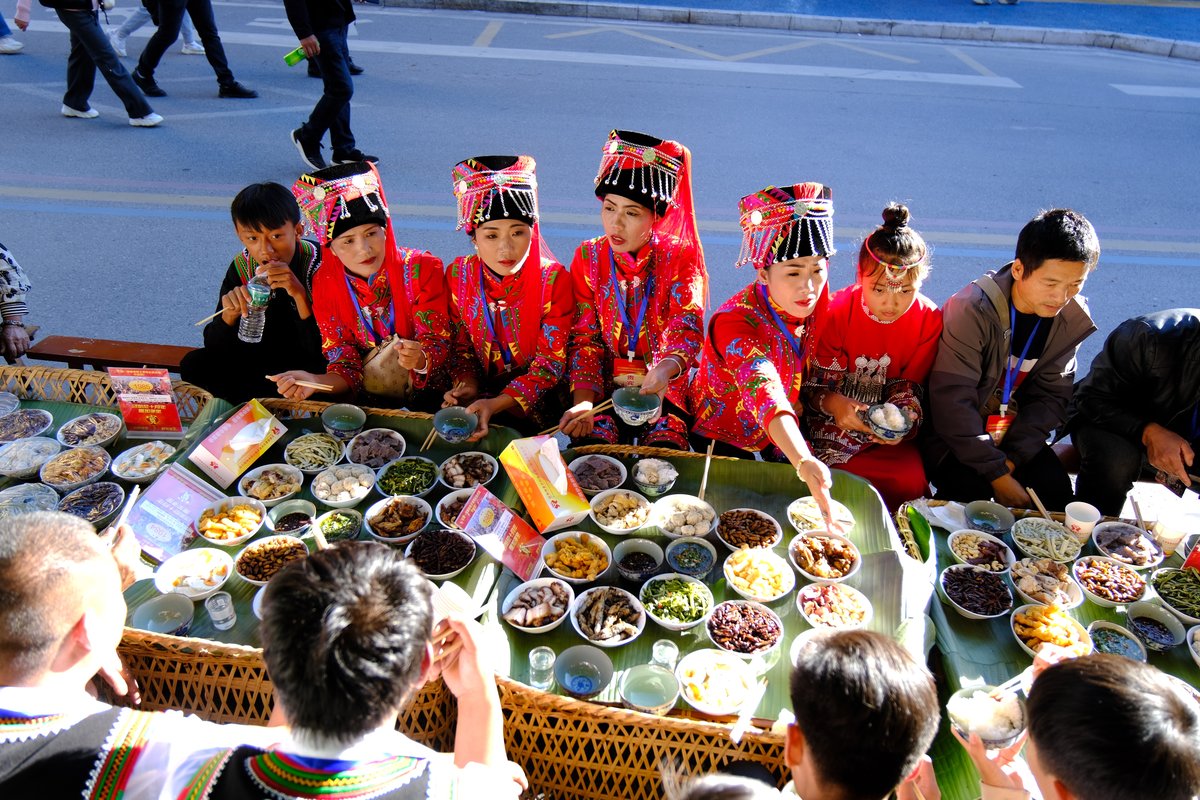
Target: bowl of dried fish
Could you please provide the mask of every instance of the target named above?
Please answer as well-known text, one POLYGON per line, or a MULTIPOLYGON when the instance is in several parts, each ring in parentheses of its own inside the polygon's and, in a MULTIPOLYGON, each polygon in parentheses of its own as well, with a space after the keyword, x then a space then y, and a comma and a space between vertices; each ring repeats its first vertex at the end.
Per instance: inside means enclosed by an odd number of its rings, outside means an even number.
POLYGON ((58 510, 77 516, 92 524, 99 530, 103 529, 115 516, 125 498, 124 489, 116 483, 107 481, 86 485, 67 494, 58 504, 58 510))
POLYGON ((575 599, 575 594, 569 583, 557 578, 538 578, 519 585, 509 592, 501 606, 501 617, 513 627, 526 633, 539 634, 553 630, 560 626, 567 617, 571 606, 575 599))
POLYGON ((406 496, 389 496, 371 506, 363 517, 368 534, 379 541, 393 544, 406 543, 426 528, 432 518, 432 507, 420 497, 406 496))
POLYGON ((1117 521, 1099 523, 1093 530, 1092 539, 1094 545, 1101 555, 1111 558, 1127 565, 1136 570, 1143 570, 1157 567, 1164 559, 1164 554, 1162 549, 1147 532, 1134 525, 1117 521))
POLYGON ((53 417, 49 412, 42 409, 20 409, 0 417, 0 442, 10 442, 18 439, 41 435, 51 427, 54 422, 53 417))
POLYGON ((46 461, 39 470, 39 475, 42 482, 63 493, 68 493, 76 489, 99 480, 108 469, 111 459, 107 452, 97 447, 86 446, 66 450, 46 461))
POLYGON ((1057 605, 1062 608, 1075 608, 1085 600, 1082 589, 1071 577, 1071 566, 1048 558, 1026 558, 1016 561, 1012 566, 1010 576, 1017 593, 1026 604, 1057 605))
POLYGON ((117 415, 101 412, 93 412, 73 419, 61 426, 56 435, 57 440, 66 447, 94 446, 104 448, 116 440, 120 433, 123 425, 122 419, 117 415))
POLYGON ((251 470, 238 481, 238 494, 258 500, 269 508, 292 497, 300 491, 303 484, 304 476, 300 469, 286 464, 270 464, 251 470))
POLYGON ((599 586, 580 593, 569 612, 572 624, 578 634, 586 640, 600 647, 611 648, 628 644, 638 637, 645 628, 646 614, 642 605, 632 593, 616 587, 599 586))

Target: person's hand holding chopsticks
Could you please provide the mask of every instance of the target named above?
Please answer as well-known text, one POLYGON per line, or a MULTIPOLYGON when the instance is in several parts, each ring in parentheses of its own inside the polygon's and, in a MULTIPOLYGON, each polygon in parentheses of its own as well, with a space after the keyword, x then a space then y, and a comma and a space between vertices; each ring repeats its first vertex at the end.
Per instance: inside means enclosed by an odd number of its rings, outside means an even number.
POLYGON ((275 382, 280 395, 290 400, 305 400, 318 391, 335 394, 345 392, 349 388, 344 379, 339 376, 332 374, 316 375, 312 373, 300 370, 290 370, 274 375, 265 375, 267 379, 275 382))

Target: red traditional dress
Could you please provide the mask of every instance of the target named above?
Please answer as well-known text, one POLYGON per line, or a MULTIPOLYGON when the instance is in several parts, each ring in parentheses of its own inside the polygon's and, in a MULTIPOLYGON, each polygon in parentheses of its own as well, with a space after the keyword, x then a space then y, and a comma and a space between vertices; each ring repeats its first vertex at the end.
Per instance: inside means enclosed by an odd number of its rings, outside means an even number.
POLYGON ((689 392, 691 411, 695 417, 694 433, 749 451, 762 451, 772 444, 767 431, 768 425, 781 413, 797 417, 807 358, 811 348, 814 326, 820 321, 827 294, 823 295, 812 315, 803 321, 791 316, 772 301, 763 284, 754 282, 723 303, 710 320, 699 367, 693 377, 689 392))
MULTIPOLYGON (((444 367, 450 353, 452 336, 448 313, 446 283, 441 261, 427 252, 397 245, 379 175, 371 163, 334 166, 299 178, 292 189, 322 247, 322 263, 312 280, 313 307, 330 373, 342 376, 355 394, 369 394, 364 384, 364 359, 374 348, 386 344, 390 336, 419 342, 428 360, 421 370, 404 371, 412 389, 433 388, 445 382, 444 367), (329 246, 336 233, 367 223, 382 224, 386 237, 384 262, 375 273, 365 279, 349 272, 329 246)), ((395 397, 370 397, 373 404, 411 404, 415 396, 407 391, 395 397)), ((378 359, 396 359, 392 352, 383 352, 378 359)))
POLYGON ((838 291, 831 301, 818 336, 812 360, 813 379, 806 391, 810 398, 819 390, 830 389, 865 404, 891 402, 918 421, 910 434, 898 445, 878 445, 864 433, 842 429, 811 399, 805 405, 804 432, 816 457, 830 466, 836 466, 870 481, 880 492, 889 508, 928 494, 928 484, 915 440, 922 416, 921 395, 935 357, 942 326, 942 313, 930 299, 919 293, 909 310, 891 323, 881 322, 866 310, 860 283, 838 291))
MULTIPOLYGON (((456 326, 456 340, 452 360, 454 381, 473 376, 479 381, 482 396, 510 395, 525 416, 534 418, 538 424, 555 421, 562 410, 554 395, 563 386, 568 338, 576 311, 567 269, 552 259, 540 259, 540 263, 526 263, 517 273, 502 277, 488 269, 477 255, 457 258, 450 266, 447 276, 450 290, 450 312, 456 326)), ((535 242, 531 242, 530 262, 536 257, 535 242)))

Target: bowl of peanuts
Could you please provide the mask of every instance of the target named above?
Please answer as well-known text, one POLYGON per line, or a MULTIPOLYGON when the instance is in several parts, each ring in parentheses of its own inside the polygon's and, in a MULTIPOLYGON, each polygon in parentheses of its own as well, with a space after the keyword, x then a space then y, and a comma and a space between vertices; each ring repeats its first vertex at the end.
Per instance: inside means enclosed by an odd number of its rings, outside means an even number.
POLYGON ((235 571, 246 582, 256 586, 263 586, 277 573, 290 562, 307 557, 309 551, 303 541, 296 537, 285 535, 277 535, 264 538, 245 547, 235 560, 235 571))
POLYGON ((754 548, 772 548, 782 540, 783 536, 782 528, 777 520, 761 511, 749 508, 734 508, 720 514, 716 530, 717 536, 728 549, 735 552, 743 547, 754 548))

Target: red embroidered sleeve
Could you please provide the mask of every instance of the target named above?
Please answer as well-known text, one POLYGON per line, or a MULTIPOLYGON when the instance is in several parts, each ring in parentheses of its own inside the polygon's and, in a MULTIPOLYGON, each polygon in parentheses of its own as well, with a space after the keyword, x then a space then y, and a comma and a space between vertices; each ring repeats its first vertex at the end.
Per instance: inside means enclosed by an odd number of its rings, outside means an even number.
POLYGON ((596 298, 596 263, 597 239, 580 244, 573 258, 570 270, 575 306, 575 319, 571 328, 569 348, 570 370, 569 377, 571 391, 589 390, 601 396, 604 392, 605 380, 602 369, 605 359, 605 345, 602 338, 599 311, 596 298))
MULTIPOLYGON (((427 368, 424 373, 412 372, 413 385, 423 388, 431 378, 446 368, 452 347, 453 339, 447 300, 448 293, 442 261, 426 251, 421 254, 412 268, 412 278, 415 284, 414 290, 410 292, 414 322, 415 338, 421 345, 428 358, 427 368)), ((399 287, 393 287, 393 291, 400 291, 399 287)))
POLYGON ((740 389, 740 405, 757 421, 760 428, 757 440, 769 439, 766 432, 769 424, 781 413, 795 416, 793 401, 774 361, 772 331, 756 321, 737 312, 717 315, 712 324, 713 344, 717 351, 723 353, 728 372, 740 389))
POLYGON ((365 345, 356 335, 360 324, 358 320, 343 320, 338 318, 335 305, 330 298, 315 292, 313 299, 313 308, 321 336, 321 347, 328 364, 328 373, 340 376, 347 382, 353 395, 361 392, 363 381, 363 366, 361 350, 365 345))

